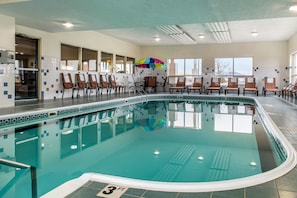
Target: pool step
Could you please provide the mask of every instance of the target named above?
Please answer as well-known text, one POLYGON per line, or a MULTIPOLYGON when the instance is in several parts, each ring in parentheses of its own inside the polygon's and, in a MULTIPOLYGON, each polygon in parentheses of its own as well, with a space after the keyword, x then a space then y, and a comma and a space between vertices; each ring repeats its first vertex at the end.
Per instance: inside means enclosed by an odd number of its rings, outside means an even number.
POLYGON ((184 165, 188 160, 194 151, 195 150, 195 146, 191 145, 186 145, 182 146, 180 150, 174 155, 170 161, 171 164, 184 165))
POLYGON ((153 179, 153 180, 158 181, 165 181, 170 182, 168 181, 173 181, 175 178, 179 173, 182 168, 182 166, 180 165, 170 164, 168 164, 162 168, 156 175, 153 179))
POLYGON ((226 148, 218 148, 216 151, 213 161, 211 165, 211 169, 222 170, 228 170, 229 168, 230 161, 231 157, 231 154, 230 149, 226 148))
POLYGON ((216 151, 214 158, 210 167, 210 170, 208 174, 207 179, 209 181, 219 181, 228 179, 228 171, 230 163, 231 157, 231 153, 230 149, 226 148, 218 148, 216 151))
POLYGON ((208 174, 207 179, 207 181, 218 181, 227 180, 228 178, 228 171, 221 170, 211 169, 208 174))
POLYGON ((194 151, 195 150, 195 146, 191 145, 183 145, 178 151, 171 159, 168 164, 167 164, 158 172, 154 178, 154 180, 159 181, 173 181, 175 178, 179 173, 190 157, 194 151))

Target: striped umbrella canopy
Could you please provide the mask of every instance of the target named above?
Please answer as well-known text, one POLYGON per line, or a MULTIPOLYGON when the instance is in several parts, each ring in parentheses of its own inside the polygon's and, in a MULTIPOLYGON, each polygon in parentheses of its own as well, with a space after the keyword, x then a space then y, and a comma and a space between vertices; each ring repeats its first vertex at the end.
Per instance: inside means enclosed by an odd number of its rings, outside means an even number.
POLYGON ((166 64, 162 61, 156 58, 143 58, 139 60, 134 64, 135 67, 142 68, 150 68, 154 69, 156 68, 161 69, 166 68, 166 64))

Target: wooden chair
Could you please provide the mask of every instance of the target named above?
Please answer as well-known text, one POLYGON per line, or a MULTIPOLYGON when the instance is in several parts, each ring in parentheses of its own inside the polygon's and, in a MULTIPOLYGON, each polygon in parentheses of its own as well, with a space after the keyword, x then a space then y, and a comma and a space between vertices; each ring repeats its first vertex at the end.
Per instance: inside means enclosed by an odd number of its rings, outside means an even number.
POLYGON ((289 83, 289 84, 284 85, 282 88, 281 93, 282 97, 286 97, 285 98, 290 95, 288 94, 292 88, 293 86, 293 85, 289 83))
POLYGON ((192 86, 188 87, 188 93, 190 93, 192 91, 199 91, 200 95, 202 93, 203 83, 203 77, 195 77, 192 86))
POLYGON ((155 93, 156 92, 157 82, 157 77, 155 76, 148 76, 144 77, 144 90, 148 89, 146 88, 150 88, 154 89, 155 93))
POLYGON ((157 86, 156 89, 160 90, 161 88, 164 93, 166 90, 166 86, 168 77, 166 76, 167 77, 162 77, 163 81, 164 82, 157 82, 157 86))
POLYGON ((79 90, 83 90, 83 96, 85 92, 85 88, 87 91, 87 82, 85 78, 85 75, 82 73, 77 73, 76 75, 75 73, 76 82, 76 86, 78 91, 77 92, 77 97, 79 94, 79 90))
POLYGON ((239 96, 240 92, 238 85, 238 78, 234 77, 231 78, 230 76, 228 79, 228 84, 226 88, 225 89, 225 96, 228 92, 229 91, 236 91, 239 96))
POLYGON ((67 89, 71 89, 72 97, 73 99, 74 92, 75 90, 79 91, 79 88, 76 86, 74 84, 72 80, 71 74, 69 73, 61 73, 61 78, 63 87, 62 94, 62 98, 63 100, 65 90, 67 89))
POLYGON ((186 82, 186 78, 184 77, 178 77, 178 78, 177 82, 175 86, 169 88, 170 93, 173 93, 173 91, 179 92, 183 93, 186 87, 185 86, 186 82))
POLYGON ((276 85, 276 79, 273 77, 265 77, 264 80, 264 85, 262 94, 265 96, 266 96, 266 93, 269 92, 274 92, 276 94, 278 91, 278 96, 280 96, 280 91, 276 85))
POLYGON ((258 96, 258 90, 256 84, 256 79, 252 77, 246 77, 245 80, 245 84, 243 90, 243 94, 244 96, 246 91, 253 92, 258 96))
POLYGON ((125 86, 122 84, 117 83, 116 80, 115 75, 112 75, 112 74, 108 76, 109 84, 109 88, 111 92, 111 89, 114 89, 115 91, 116 94, 118 90, 120 93, 122 89, 123 93, 125 89, 125 86))
POLYGON ((290 87, 289 85, 285 91, 286 92, 285 95, 290 97, 291 96, 295 95, 296 97, 297 87, 297 79, 294 84, 293 86, 291 83, 290 87))
POLYGON ((102 94, 103 89, 106 89, 107 91, 107 95, 109 91, 109 83, 107 79, 106 75, 104 75, 100 74, 100 82, 101 96, 102 94))
POLYGON ((220 95, 222 87, 221 89, 221 78, 216 77, 212 77, 211 79, 211 83, 209 87, 207 89, 207 94, 210 92, 214 91, 218 91, 219 95, 220 95))
POLYGON ((96 96, 98 95, 99 89, 99 84, 97 80, 97 75, 95 74, 88 74, 88 83, 87 94, 89 90, 89 95, 91 94, 91 90, 95 90, 96 96))

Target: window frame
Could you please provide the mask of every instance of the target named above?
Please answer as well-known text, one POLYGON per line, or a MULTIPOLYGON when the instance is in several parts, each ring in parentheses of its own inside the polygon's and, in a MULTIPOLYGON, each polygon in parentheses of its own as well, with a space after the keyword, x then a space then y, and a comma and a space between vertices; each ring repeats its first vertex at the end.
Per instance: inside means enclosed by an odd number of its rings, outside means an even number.
MULTIPOLYGON (((171 68, 169 68, 168 69, 167 72, 168 80, 169 84, 176 84, 178 77, 186 77, 186 85, 188 85, 192 84, 192 79, 193 81, 194 77, 201 76, 203 75, 202 70, 202 58, 169 58, 167 61, 168 68, 171 65, 171 61, 178 60, 183 60, 183 74, 175 74, 177 73, 173 74, 169 73, 173 70, 171 68), (186 69, 187 65, 186 64, 187 60, 197 60, 197 74, 186 74, 186 69)), ((178 69, 176 68, 174 70, 175 71, 178 69)), ((191 68, 194 69, 194 68, 195 67, 191 68)))
POLYGON ((230 77, 228 76, 237 77, 250 77, 254 76, 254 58, 252 57, 231 57, 233 58, 228 57, 222 58, 224 57, 217 57, 219 58, 215 58, 214 61, 215 68, 214 69, 215 76, 230 77), (252 64, 250 69, 251 73, 250 75, 250 73, 245 75, 246 74, 240 74, 242 75, 236 74, 235 73, 235 67, 236 67, 235 63, 236 59, 247 59, 249 58, 253 60, 251 60, 252 64), (228 73, 230 74, 220 74, 216 71, 218 70, 217 64, 217 60, 220 60, 218 59, 225 60, 223 59, 228 59, 232 60, 231 66, 232 68, 231 67, 231 72, 228 73))

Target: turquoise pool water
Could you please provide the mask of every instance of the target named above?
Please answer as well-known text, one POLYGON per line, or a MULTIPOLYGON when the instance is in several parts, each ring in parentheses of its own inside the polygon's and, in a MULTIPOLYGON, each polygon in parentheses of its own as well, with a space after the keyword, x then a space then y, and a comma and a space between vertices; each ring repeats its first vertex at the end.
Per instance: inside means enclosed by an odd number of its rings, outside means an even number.
MULTIPOLYGON (((249 103, 196 101, 188 102, 161 101, 153 102, 129 105, 93 113, 54 120, 54 119, 27 126, 11 128, 0 135, 1 139, 1 157, 32 165, 37 167, 37 176, 38 194, 42 195, 69 180, 78 177, 87 172, 92 172, 129 178, 154 181, 173 182, 207 182, 229 180, 251 176, 268 171, 280 165, 286 158, 282 148, 278 147, 273 138, 267 134, 259 119, 254 105, 249 103)), ((0 196, 9 197, 13 194, 21 193, 23 197, 30 196, 29 172, 8 167, 0 166, 1 181, 0 185, 1 189, 0 196)))

